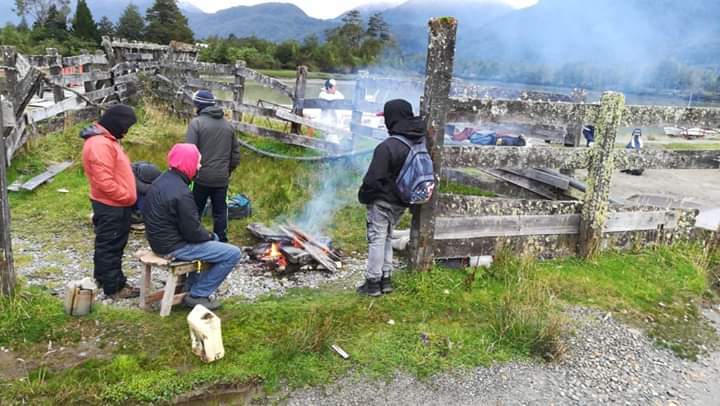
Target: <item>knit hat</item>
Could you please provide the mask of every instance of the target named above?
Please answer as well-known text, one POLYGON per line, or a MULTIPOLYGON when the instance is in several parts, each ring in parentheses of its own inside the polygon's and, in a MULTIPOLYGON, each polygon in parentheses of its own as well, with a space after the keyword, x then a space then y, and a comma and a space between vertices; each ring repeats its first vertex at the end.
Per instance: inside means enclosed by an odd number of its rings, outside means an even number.
POLYGON ((128 132, 129 128, 137 122, 137 118, 132 108, 123 104, 118 104, 109 108, 103 115, 98 122, 103 127, 111 133, 116 139, 120 139, 128 132))
POLYGON ((325 89, 329 89, 336 86, 336 82, 334 78, 333 80, 332 78, 325 81, 324 86, 325 89))
POLYGON ((196 145, 187 143, 178 143, 173 146, 169 152, 167 157, 168 161, 168 167, 176 170, 184 174, 191 180, 194 178, 198 170, 198 164, 200 161, 200 153, 196 145))
POLYGON ((207 107, 215 105, 215 98, 211 91, 204 90, 199 90, 194 93, 192 99, 194 104, 199 111, 207 107))

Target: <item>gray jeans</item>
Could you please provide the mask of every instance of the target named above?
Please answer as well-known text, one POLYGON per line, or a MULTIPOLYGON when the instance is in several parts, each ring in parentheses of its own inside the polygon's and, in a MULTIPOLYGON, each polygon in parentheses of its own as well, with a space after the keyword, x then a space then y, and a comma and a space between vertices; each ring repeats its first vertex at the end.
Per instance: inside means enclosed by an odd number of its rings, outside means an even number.
POLYGON ((406 207, 394 205, 390 203, 382 201, 376 201, 371 204, 367 205, 367 221, 368 257, 367 269, 365 275, 366 279, 379 279, 383 276, 388 277, 391 275, 393 266, 393 251, 391 243, 392 232, 399 221, 406 207))

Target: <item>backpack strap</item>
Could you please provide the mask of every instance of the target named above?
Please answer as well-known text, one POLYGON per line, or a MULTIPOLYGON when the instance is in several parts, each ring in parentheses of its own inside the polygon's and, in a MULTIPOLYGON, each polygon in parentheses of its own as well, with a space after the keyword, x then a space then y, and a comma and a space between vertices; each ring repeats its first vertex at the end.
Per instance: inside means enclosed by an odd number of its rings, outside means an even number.
POLYGON ((412 150, 413 147, 408 140, 404 137, 399 135, 391 134, 390 137, 396 139, 400 141, 411 150, 412 150))

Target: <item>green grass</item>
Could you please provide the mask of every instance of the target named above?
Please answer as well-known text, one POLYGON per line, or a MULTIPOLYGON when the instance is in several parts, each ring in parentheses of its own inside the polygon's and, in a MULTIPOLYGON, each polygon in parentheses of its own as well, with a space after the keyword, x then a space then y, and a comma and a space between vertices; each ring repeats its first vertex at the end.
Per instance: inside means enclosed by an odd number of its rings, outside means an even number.
POLYGON ((476 196, 489 197, 496 197, 497 195, 493 192, 486 191, 476 186, 467 185, 447 180, 445 180, 440 183, 439 190, 440 192, 445 193, 464 195, 476 196))
POLYGON ((697 304, 709 296, 705 269, 695 263, 701 249, 692 245, 643 251, 637 254, 604 253, 594 264, 572 259, 539 263, 500 252, 490 269, 455 270, 436 268, 432 273, 398 275, 396 293, 376 299, 362 298, 347 290, 293 290, 283 298, 267 297, 255 303, 231 301, 217 313, 222 319, 225 359, 206 365, 190 353, 185 316, 188 312, 177 309, 166 320, 139 310, 101 306, 88 318, 70 318, 63 315, 60 301, 35 288, 22 288, 17 299, 0 299, 0 345, 9 347, 26 360, 44 355, 49 339, 57 346, 71 347, 82 338, 100 337, 99 346, 103 347, 111 361, 90 360, 71 368, 38 367, 26 380, 5 382, 0 402, 59 403, 70 401, 92 403, 163 402, 196 388, 218 384, 260 383, 270 393, 287 384, 292 388, 327 383, 349 372, 385 379, 400 369, 422 378, 447 370, 526 358, 555 360, 565 352, 563 340, 570 327, 561 310, 566 304, 579 304, 613 312, 617 317, 645 329, 660 344, 691 360, 706 346, 711 347, 717 340, 710 326, 698 315, 697 304), (338 344, 352 356, 345 362, 330 350, 330 344, 338 344))

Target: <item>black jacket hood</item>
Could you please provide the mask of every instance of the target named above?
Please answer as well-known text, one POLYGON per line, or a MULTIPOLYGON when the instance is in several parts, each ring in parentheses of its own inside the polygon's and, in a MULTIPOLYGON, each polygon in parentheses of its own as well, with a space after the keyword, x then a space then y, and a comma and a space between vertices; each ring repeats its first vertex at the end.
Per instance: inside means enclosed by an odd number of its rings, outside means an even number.
POLYGON ((417 141, 425 137, 425 126, 422 119, 413 115, 411 104, 405 100, 397 99, 386 103, 384 107, 384 113, 385 123, 389 133, 395 135, 401 135, 410 140, 417 141))

